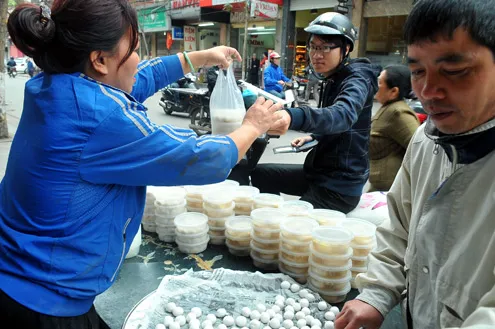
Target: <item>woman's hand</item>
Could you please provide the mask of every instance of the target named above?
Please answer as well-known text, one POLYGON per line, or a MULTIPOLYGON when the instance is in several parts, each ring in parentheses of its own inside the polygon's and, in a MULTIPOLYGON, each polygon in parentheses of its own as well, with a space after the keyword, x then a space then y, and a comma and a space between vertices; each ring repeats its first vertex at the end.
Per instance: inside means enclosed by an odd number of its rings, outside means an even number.
POLYGON ((205 61, 204 66, 212 66, 217 65, 221 68, 225 69, 229 67, 233 60, 242 61, 241 57, 239 53, 236 49, 229 47, 223 46, 219 46, 204 51, 205 53, 205 61))
MULTIPOLYGON (((241 61, 241 57, 237 50, 233 48, 224 46, 219 46, 207 50, 199 51, 188 52, 187 54, 192 64, 196 70, 204 66, 213 66, 217 65, 222 69, 227 69, 233 60, 241 61)), ((182 66, 184 74, 191 72, 191 69, 182 52, 179 56, 182 66)))
POLYGON ((279 113, 283 106, 282 104, 275 104, 270 100, 266 100, 262 97, 258 97, 256 101, 249 109, 246 113, 243 123, 243 125, 249 125, 253 127, 258 130, 258 135, 261 135, 267 132, 269 128, 283 118, 279 113))
POLYGON ((310 142, 313 140, 313 137, 308 135, 308 136, 299 137, 295 139, 291 142, 291 145, 294 147, 299 147, 304 145, 305 143, 310 142))

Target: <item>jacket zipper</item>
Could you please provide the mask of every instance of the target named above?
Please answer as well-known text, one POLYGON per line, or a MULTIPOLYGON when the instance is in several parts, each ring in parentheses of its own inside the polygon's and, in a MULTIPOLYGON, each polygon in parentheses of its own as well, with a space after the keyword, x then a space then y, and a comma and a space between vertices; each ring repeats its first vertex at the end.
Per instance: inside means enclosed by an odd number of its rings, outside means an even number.
POLYGON ((113 282, 117 273, 120 268, 125 257, 126 238, 126 230, 131 220, 131 218, 128 218, 124 226, 123 233, 123 245, 122 249, 121 256, 119 263, 111 279, 111 282, 113 282))

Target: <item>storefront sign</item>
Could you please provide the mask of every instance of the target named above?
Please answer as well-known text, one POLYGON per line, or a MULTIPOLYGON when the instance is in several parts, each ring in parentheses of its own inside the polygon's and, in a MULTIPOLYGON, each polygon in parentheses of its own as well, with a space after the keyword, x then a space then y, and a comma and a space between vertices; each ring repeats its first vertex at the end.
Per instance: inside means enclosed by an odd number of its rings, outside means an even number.
MULTIPOLYGON (((246 14, 243 10, 242 12, 231 12, 230 15, 230 20, 232 24, 244 23, 245 22, 246 14)), ((258 16, 252 17, 250 16, 248 20, 250 21, 248 22, 267 21, 272 21, 276 19, 281 19, 281 15, 282 11, 277 11, 277 14, 275 18, 269 18, 258 16)))
POLYGON ((183 40, 184 38, 184 29, 181 27, 172 27, 172 39, 175 40, 183 40))
POLYGON ((165 8, 149 8, 138 11, 138 19, 140 27, 144 32, 153 32, 170 31, 171 27, 171 22, 170 17, 166 12, 165 8))
POLYGON ((200 0, 171 0, 171 7, 170 12, 171 18, 176 19, 185 19, 200 18, 200 0))
POLYGON ((262 40, 254 40, 250 39, 252 40, 248 40, 248 42, 250 45, 257 46, 264 46, 264 41, 262 40))
POLYGON ((266 2, 259 1, 255 0, 251 1, 251 17, 255 17, 266 18, 276 19, 278 15, 278 5, 266 2))
POLYGON ((187 51, 195 51, 196 49, 196 27, 190 26, 184 26, 184 49, 187 51))

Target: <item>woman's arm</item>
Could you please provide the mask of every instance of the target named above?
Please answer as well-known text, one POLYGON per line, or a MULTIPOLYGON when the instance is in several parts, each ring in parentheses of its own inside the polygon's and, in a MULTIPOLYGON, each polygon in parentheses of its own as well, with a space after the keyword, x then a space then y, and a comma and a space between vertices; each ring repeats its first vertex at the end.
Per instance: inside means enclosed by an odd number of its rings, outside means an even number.
POLYGON ((221 46, 206 50, 192 52, 185 55, 182 53, 175 55, 155 58, 151 60, 141 62, 138 67, 138 72, 133 89, 131 93, 139 102, 143 102, 159 90, 172 83, 191 71, 191 65, 192 65, 195 71, 199 68, 205 66, 219 65, 221 67, 228 67, 233 60, 241 60, 239 53, 233 48, 221 46), (187 62, 186 55, 191 63, 187 62))

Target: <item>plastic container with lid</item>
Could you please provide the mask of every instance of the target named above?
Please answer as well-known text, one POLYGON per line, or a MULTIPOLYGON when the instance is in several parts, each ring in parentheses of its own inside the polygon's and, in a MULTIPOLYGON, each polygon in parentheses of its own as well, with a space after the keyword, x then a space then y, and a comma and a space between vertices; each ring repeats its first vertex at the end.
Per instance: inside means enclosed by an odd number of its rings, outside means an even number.
POLYGON ((366 255, 366 257, 355 256, 353 255, 351 259, 352 261, 352 266, 355 267, 361 267, 359 268, 367 267, 369 259, 366 255))
POLYGON ((156 224, 154 223, 142 222, 143 230, 147 232, 155 233, 156 231, 156 224))
POLYGON ((189 208, 197 209, 201 210, 202 213, 203 211, 203 200, 201 199, 192 199, 186 198, 186 206, 188 209, 189 212, 189 208))
POLYGON ((210 228, 223 229, 224 231, 226 227, 225 226, 226 222, 230 219, 235 217, 233 215, 231 216, 219 218, 214 218, 208 217, 208 224, 210 228))
POLYGON ((319 224, 321 226, 338 226, 344 219, 345 221, 346 215, 343 213, 335 210, 325 209, 314 209, 309 212, 309 217, 316 220, 319 224))
POLYGON ((280 248, 285 249, 285 250, 297 253, 309 253, 310 251, 310 243, 306 242, 307 241, 299 242, 292 240, 284 239, 282 233, 280 243, 280 248))
POLYGON ((285 220, 287 217, 283 212, 277 209, 264 208, 262 209, 254 209, 251 213, 252 222, 254 227, 265 230, 280 230, 280 226, 281 222, 285 220))
POLYGON ((351 244, 358 245, 370 245, 374 243, 376 230, 376 225, 364 220, 351 218, 347 218, 347 219, 341 222, 340 226, 347 229, 353 233, 354 237, 351 244))
POLYGON ((280 195, 265 193, 260 193, 254 198, 253 203, 253 209, 264 208, 279 208, 282 203, 283 203, 284 199, 280 195))
POLYGON ((266 230, 258 228, 253 226, 253 229, 251 235, 256 237, 260 239, 269 240, 275 240, 279 241, 280 239, 280 230, 276 230, 270 229, 272 230, 266 230))
POLYGON ((204 209, 201 207, 202 208, 197 208, 186 206, 186 211, 189 212, 204 213, 204 209))
POLYGON ((156 189, 155 196, 156 200, 155 201, 155 207, 159 207, 163 206, 168 207, 182 205, 186 196, 186 192, 184 188, 180 187, 160 187, 156 189))
MULTIPOLYGON (((170 206, 156 206, 155 209, 155 214, 164 217, 172 217, 172 218, 182 213, 186 212, 186 201, 184 200, 181 204, 170 206)), ((158 199, 157 201, 154 202, 158 202, 158 199)))
POLYGON ((280 248, 280 240, 268 240, 260 238, 252 234, 251 238, 252 244, 257 248, 265 250, 277 250, 277 252, 280 248))
POLYGON ((220 186, 223 186, 234 187, 236 188, 240 186, 240 183, 234 180, 230 180, 228 179, 224 181, 219 183, 220 186))
POLYGON ((213 208, 209 207, 206 203, 203 203, 203 205, 204 213, 210 218, 223 218, 228 217, 236 215, 235 214, 234 210, 235 204, 232 202, 230 206, 226 208, 213 208))
POLYGON ((159 240, 160 240, 164 242, 168 242, 170 243, 175 241, 175 234, 164 233, 160 233, 158 234, 159 240))
POLYGON ((326 291, 312 286, 311 282, 308 282, 308 288, 319 294, 325 301, 331 304, 339 303, 344 301, 346 299, 347 295, 351 289, 351 286, 349 281, 345 288, 340 291, 326 291))
POLYGON ((145 223, 151 224, 156 222, 156 217, 154 213, 153 214, 143 215, 142 222, 145 223))
POLYGON ((297 282, 301 284, 305 284, 307 281, 308 277, 307 273, 296 273, 289 271, 287 266, 283 263, 279 261, 278 267, 279 265, 279 271, 291 277, 297 282))
POLYGON ((199 233, 193 234, 183 234, 176 230, 175 231, 176 241, 179 243, 193 244, 200 243, 205 240, 208 235, 208 229, 205 229, 205 230, 199 233))
POLYGON ((190 254, 200 253, 206 250, 209 241, 209 237, 205 237, 207 238, 202 242, 193 244, 177 243, 178 244, 178 248, 181 252, 185 253, 190 254))
POLYGON ((297 242, 307 242, 308 244, 312 241, 313 237, 312 232, 320 225, 314 220, 309 218, 299 217, 295 218, 289 217, 281 223, 281 240, 291 240, 297 242))
POLYGON ((266 250, 258 248, 253 244, 251 242, 250 247, 251 251, 251 255, 255 255, 253 256, 259 259, 268 260, 270 261, 277 260, 278 260, 279 252, 278 250, 266 250))
POLYGON ((229 239, 227 239, 225 243, 230 253, 236 256, 243 256, 241 257, 249 256, 250 254, 250 247, 242 247, 234 245, 231 244, 229 239))
POLYGON ((155 217, 155 222, 157 225, 164 226, 171 226, 175 225, 174 222, 175 217, 163 217, 159 215, 158 215, 156 216, 155 217))
POLYGON ((234 192, 234 201, 236 204, 246 204, 252 206, 255 197, 260 193, 259 189, 253 186, 238 186, 234 192))
POLYGON ((297 274, 303 274, 307 275, 308 273, 309 267, 309 263, 304 264, 300 263, 295 263, 290 261, 286 259, 281 255, 279 255, 279 262, 280 266, 284 268, 283 274, 284 273, 288 273, 286 272, 297 274))
POLYGON ((226 241, 226 245, 227 243, 233 247, 238 248, 248 248, 250 247, 251 239, 250 237, 246 239, 239 239, 233 238, 226 232, 225 231, 226 241))
POLYGON ((233 211, 234 205, 233 199, 234 197, 233 192, 233 188, 216 188, 214 189, 210 189, 203 194, 203 207, 206 209, 215 209, 219 210, 226 209, 232 209, 233 211))
POLYGON ((344 228, 336 227, 327 227, 318 227, 313 230, 313 240, 312 244, 315 251, 323 253, 327 255, 341 255, 346 253, 350 247, 351 242, 354 237, 351 231, 344 228))
POLYGON ((340 266, 324 266, 318 263, 314 262, 314 260, 310 258, 309 262, 310 268, 312 272, 321 277, 329 279, 339 279, 347 277, 349 275, 349 271, 352 266, 352 261, 348 260, 346 265, 340 266))
POLYGON ((280 251, 280 256, 287 260, 291 262, 302 264, 307 264, 309 263, 309 259, 310 253, 295 253, 281 248, 280 251))
POLYGON ((246 239, 250 239, 251 237, 252 225, 252 221, 251 217, 247 216, 236 216, 228 219, 225 223, 226 232, 231 238, 246 239))
POLYGON ((278 268, 278 259, 276 260, 267 260, 256 257, 256 255, 253 255, 253 253, 251 250, 250 255, 253 260, 253 265, 258 268, 260 268, 266 270, 274 270, 278 268))
POLYGON ((208 233, 210 236, 217 237, 225 237, 225 228, 213 227, 209 227, 209 229, 208 233))
POLYGON ((353 247, 354 252, 354 256, 361 257, 365 257, 369 255, 371 251, 373 251, 376 247, 376 242, 371 243, 373 244, 367 245, 360 245, 352 243, 351 244, 352 249, 353 247))
POLYGON ((358 274, 362 273, 366 273, 368 269, 367 267, 352 267, 351 270, 351 274, 352 278, 355 278, 358 274))
POLYGON ((348 248, 347 253, 339 255, 330 255, 321 253, 314 250, 312 245, 310 247, 310 255, 309 262, 313 261, 315 263, 322 266, 338 267, 347 265, 352 256, 353 251, 352 248, 348 248))
POLYGON ((242 203, 235 201, 235 204, 234 211, 236 214, 237 215, 243 215, 250 216, 252 209, 252 203, 242 203))
POLYGON ((282 203, 279 208, 288 216, 291 217, 293 216, 298 217, 308 217, 309 214, 312 209, 313 211, 313 205, 310 203, 305 201, 299 200, 290 200, 282 203))
POLYGON ((214 245, 225 245, 226 241, 226 239, 225 235, 223 236, 218 236, 210 235, 210 239, 209 244, 214 245))
POLYGON ((203 200, 203 196, 202 198, 203 193, 205 190, 205 186, 187 185, 189 186, 184 186, 184 188, 186 192, 186 199, 193 200, 199 200, 202 204, 203 200))
POLYGON ((156 227, 156 231, 157 233, 164 232, 171 233, 175 232, 176 228, 174 224, 172 223, 171 225, 164 224, 164 225, 161 224, 157 224, 156 227))
POLYGON ((208 228, 208 218, 205 214, 197 213, 190 212, 188 213, 184 213, 179 215, 174 219, 174 223, 176 227, 177 231, 183 234, 196 234, 201 232, 208 228))

